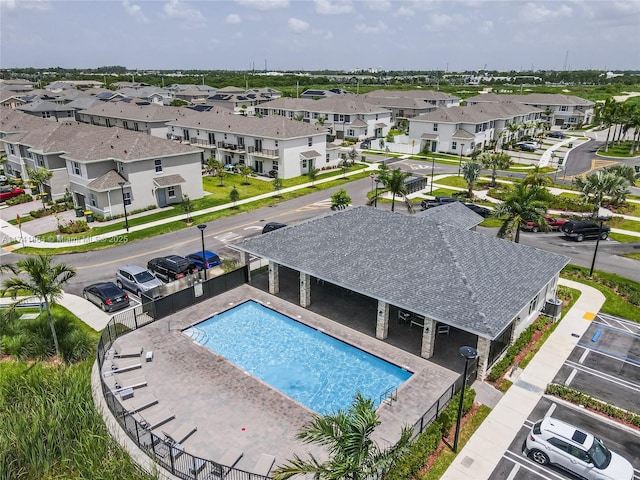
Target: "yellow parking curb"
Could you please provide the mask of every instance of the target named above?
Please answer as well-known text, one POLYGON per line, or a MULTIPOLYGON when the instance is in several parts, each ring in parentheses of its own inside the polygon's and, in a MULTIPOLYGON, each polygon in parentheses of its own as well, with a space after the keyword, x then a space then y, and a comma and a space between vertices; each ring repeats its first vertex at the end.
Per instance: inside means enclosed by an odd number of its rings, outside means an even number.
POLYGON ((585 319, 591 321, 595 319, 596 316, 597 315, 591 312, 586 312, 583 317, 585 319))

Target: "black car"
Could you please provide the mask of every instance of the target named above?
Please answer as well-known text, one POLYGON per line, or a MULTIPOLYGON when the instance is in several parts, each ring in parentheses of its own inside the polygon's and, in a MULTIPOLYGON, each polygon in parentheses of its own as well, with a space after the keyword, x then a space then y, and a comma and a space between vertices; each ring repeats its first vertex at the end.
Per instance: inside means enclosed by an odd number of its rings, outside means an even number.
POLYGON ((287 225, 282 223, 274 222, 270 222, 266 224, 265 224, 262 231, 263 235, 265 233, 271 232, 271 231, 286 227, 287 225))
POLYGON ((461 202, 460 200, 452 197, 444 196, 436 196, 434 200, 425 200, 427 199, 421 201, 421 206, 423 210, 435 207, 449 203, 457 202, 461 202))
POLYGON ((170 282, 183 277, 189 274, 196 273, 198 270, 197 266, 191 261, 183 257, 175 255, 170 255, 165 257, 158 257, 150 260, 147 265, 148 270, 154 273, 157 277, 166 282, 170 282))
POLYGON ((112 282, 105 282, 101 283, 98 283, 88 286, 83 289, 83 297, 87 300, 98 306, 104 311, 112 312, 129 306, 130 302, 128 294, 115 284, 112 282))
POLYGON ((561 230, 565 236, 572 238, 579 242, 589 238, 599 238, 603 240, 607 239, 610 231, 610 228, 606 225, 602 225, 599 223, 592 221, 584 220, 586 221, 570 221, 565 223, 561 228, 561 230))
POLYGON ((558 131, 553 131, 548 134, 549 139, 550 138, 553 138, 562 139, 566 138, 566 134, 564 132, 558 131))
POLYGON ((491 216, 492 212, 491 210, 485 207, 478 205, 470 203, 465 203, 465 206, 476 213, 484 218, 487 218, 491 216))

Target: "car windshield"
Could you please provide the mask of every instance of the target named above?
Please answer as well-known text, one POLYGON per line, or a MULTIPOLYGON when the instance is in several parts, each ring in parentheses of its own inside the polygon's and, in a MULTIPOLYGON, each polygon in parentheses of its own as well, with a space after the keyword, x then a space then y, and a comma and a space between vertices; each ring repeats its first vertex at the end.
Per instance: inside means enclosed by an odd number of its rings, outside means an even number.
POLYGON ((600 469, 605 469, 609 464, 611 460, 611 453, 608 449, 602 442, 600 439, 594 437, 594 441, 593 444, 589 450, 589 454, 591 459, 596 467, 600 469))
POLYGON ((151 281, 155 278, 149 271, 146 270, 134 275, 136 282, 141 283, 145 283, 151 281))

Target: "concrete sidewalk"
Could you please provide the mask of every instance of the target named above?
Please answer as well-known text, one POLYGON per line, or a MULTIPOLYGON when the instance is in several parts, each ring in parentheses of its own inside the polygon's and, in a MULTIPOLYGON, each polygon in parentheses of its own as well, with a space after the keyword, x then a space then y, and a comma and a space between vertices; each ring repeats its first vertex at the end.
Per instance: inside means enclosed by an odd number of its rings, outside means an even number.
POLYGON ((513 384, 454 460, 441 479, 446 480, 489 480, 494 469, 535 406, 543 395, 546 387, 553 379, 578 342, 605 301, 604 295, 596 289, 570 280, 560 279, 559 284, 576 289, 583 293, 527 367, 516 375, 513 384))

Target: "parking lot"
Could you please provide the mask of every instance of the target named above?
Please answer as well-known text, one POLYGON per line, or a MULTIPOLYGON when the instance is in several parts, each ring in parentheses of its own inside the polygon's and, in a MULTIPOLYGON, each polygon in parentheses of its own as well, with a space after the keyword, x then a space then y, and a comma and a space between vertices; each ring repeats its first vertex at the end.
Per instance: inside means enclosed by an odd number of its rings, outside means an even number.
POLYGON ((490 478, 497 480, 537 480, 541 479, 556 480, 563 479, 574 480, 578 478, 553 465, 541 466, 522 454, 524 440, 535 422, 549 414, 554 417, 582 428, 598 437, 612 450, 627 459, 634 467, 634 479, 640 479, 640 432, 629 429, 600 416, 573 405, 557 402, 551 398, 546 397, 541 399, 519 431, 493 472, 490 478))

